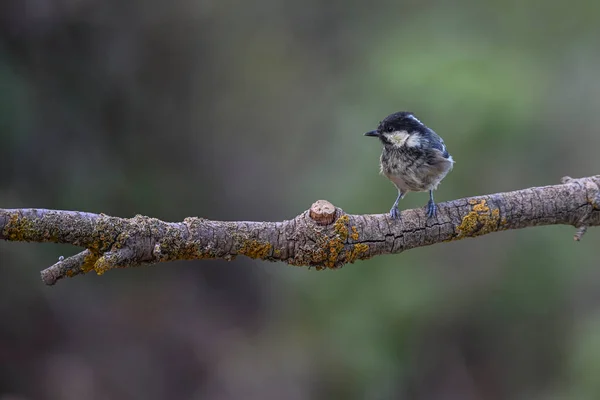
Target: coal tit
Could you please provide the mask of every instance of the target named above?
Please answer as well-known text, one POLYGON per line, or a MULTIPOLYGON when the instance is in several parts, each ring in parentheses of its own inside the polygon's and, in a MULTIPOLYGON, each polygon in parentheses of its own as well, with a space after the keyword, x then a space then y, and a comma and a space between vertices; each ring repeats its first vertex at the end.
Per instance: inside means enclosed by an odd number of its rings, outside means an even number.
POLYGON ((390 211, 390 215, 393 220, 399 218, 398 204, 407 192, 420 192, 429 191, 430 199, 427 205, 427 217, 435 217, 437 210, 433 197, 433 192, 441 181, 453 167, 454 162, 447 150, 443 140, 432 130, 426 126, 410 112, 403 111, 392 114, 380 122, 376 130, 365 133, 365 136, 378 137, 384 146, 380 159, 380 172, 390 179, 398 190, 398 195, 390 211))

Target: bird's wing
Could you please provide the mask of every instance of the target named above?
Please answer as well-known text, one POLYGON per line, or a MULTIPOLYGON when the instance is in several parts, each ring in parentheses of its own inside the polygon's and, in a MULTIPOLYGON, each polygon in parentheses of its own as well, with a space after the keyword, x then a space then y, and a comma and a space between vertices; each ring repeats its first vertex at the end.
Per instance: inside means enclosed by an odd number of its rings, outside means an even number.
POLYGON ((448 152, 444 143, 443 139, 430 129, 431 133, 430 138, 431 147, 441 152, 443 157, 445 158, 449 158, 450 156, 448 152))

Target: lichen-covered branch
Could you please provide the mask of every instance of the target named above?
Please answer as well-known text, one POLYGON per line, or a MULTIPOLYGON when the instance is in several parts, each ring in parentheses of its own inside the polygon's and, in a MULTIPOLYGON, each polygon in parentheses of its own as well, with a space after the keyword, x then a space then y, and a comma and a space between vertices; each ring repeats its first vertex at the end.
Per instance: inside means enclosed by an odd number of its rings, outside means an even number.
POLYGON ((403 210, 400 220, 391 220, 387 214, 369 215, 351 215, 323 200, 317 202, 308 210, 291 220, 280 222, 243 222, 213 221, 202 218, 190 217, 179 223, 171 223, 139 215, 129 219, 82 212, 35 209, 0 209, 0 240, 67 243, 86 248, 83 252, 59 261, 42 272, 42 280, 50 286, 62 278, 94 271, 100 275, 110 269, 137 266, 167 261, 222 258, 230 260, 239 255, 270 261, 281 261, 294 265, 321 268, 338 268, 345 264, 383 254, 399 253, 412 248, 487 234, 498 231, 544 225, 565 224, 577 227, 576 240, 580 239, 587 227, 600 225, 600 175, 578 179, 564 178, 562 184, 460 199, 440 204, 437 216, 428 220, 423 209, 403 210))

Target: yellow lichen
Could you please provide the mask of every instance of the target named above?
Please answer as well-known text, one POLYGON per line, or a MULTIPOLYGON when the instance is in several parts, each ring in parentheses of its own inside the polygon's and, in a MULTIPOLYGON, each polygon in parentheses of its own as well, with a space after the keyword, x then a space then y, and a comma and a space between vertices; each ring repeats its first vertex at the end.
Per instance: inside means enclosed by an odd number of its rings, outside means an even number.
POLYGON ((352 226, 351 229, 352 231, 351 238, 356 241, 357 240, 359 239, 359 234, 357 229, 356 226, 352 226))
POLYGON ((480 212, 489 212, 489 208, 486 204, 486 200, 483 200, 479 203, 474 205, 473 210, 473 211, 480 212))
POLYGON ((103 256, 104 257, 101 257, 96 261, 94 265, 94 269, 97 275, 100 276, 104 274, 107 271, 112 268, 110 264, 107 259, 103 256))
POLYGON ((348 215, 343 215, 337 219, 334 225, 334 230, 337 235, 339 235, 340 239, 345 241, 348 237, 348 233, 349 234, 347 225, 349 221, 349 219, 348 215))
POLYGON ((272 249, 272 245, 270 243, 257 241, 258 240, 248 240, 250 241, 245 241, 239 251, 239 254, 241 254, 254 259, 263 259, 270 255, 272 249))
POLYGON ((345 256, 346 262, 351 263, 352 263, 358 259, 363 259, 366 257, 361 257, 369 251, 369 246, 363 243, 359 243, 352 246, 352 250, 346 252, 345 256))
MULTIPOLYGON (((350 219, 348 215, 341 215, 330 227, 325 227, 316 225, 312 227, 311 238, 311 243, 304 246, 300 246, 295 253, 293 258, 285 260, 291 265, 313 267, 318 270, 339 268, 342 263, 351 263, 358 259, 364 259, 369 250, 369 246, 361 243, 355 244, 349 244, 347 239, 359 240, 359 232, 357 226, 349 226, 350 219)), ((277 259, 281 257, 282 249, 273 249, 272 245, 266 242, 237 238, 243 244, 237 253, 253 258, 270 259, 277 259)))
POLYGON ((364 244, 358 244, 352 245, 351 249, 345 251, 341 259, 340 256, 346 246, 348 246, 347 241, 349 237, 355 240, 359 239, 358 229, 354 226, 348 227, 350 219, 348 215, 343 215, 336 220, 333 227, 333 235, 321 235, 316 241, 319 247, 314 251, 309 254, 309 260, 297 260, 296 264, 303 265, 307 264, 314 266, 318 270, 329 268, 330 269, 338 268, 342 259, 345 262, 352 262, 359 258, 368 251, 368 246, 364 244))
POLYGON ((344 215, 339 217, 334 224, 334 236, 330 238, 325 238, 321 241, 326 252, 315 252, 313 259, 311 264, 317 264, 316 269, 331 268, 336 268, 339 255, 344 248, 345 242, 349 236, 349 230, 347 226, 349 219, 348 215, 344 215))
MULTIPOLYGON (((333 269, 340 267, 340 262, 348 258, 340 256, 347 244, 346 242, 349 236, 348 224, 350 219, 346 214, 337 219, 333 225, 333 229, 315 226, 312 238, 316 245, 305 249, 301 248, 295 253, 294 258, 286 261, 291 265, 304 266, 308 265, 319 270, 328 268, 333 269)), ((352 234, 358 234, 355 227, 352 234)), ((351 251, 348 251, 343 255, 346 256, 351 251)))
POLYGON ((454 238, 456 239, 479 236, 491 232, 496 231, 500 222, 500 213, 498 209, 490 210, 485 199, 478 202, 475 200, 469 200, 469 203, 473 206, 471 211, 463 217, 460 225, 456 229, 457 236, 454 238))
POLYGON ((334 238, 329 241, 329 255, 324 265, 328 268, 335 268, 338 257, 340 253, 344 247, 344 241, 336 238, 334 238))
MULTIPOLYGON (((82 265, 81 266, 81 270, 83 273, 87 273, 94 269, 95 264, 99 257, 97 255, 90 252, 84 259, 84 261, 82 265)), ((75 275, 77 271, 73 271, 73 275, 75 275)))
POLYGON ((2 234, 12 241, 29 241, 36 237, 41 236, 39 232, 35 229, 36 225, 31 221, 26 218, 21 218, 20 214, 19 212, 11 213, 9 220, 5 227, 2 234))

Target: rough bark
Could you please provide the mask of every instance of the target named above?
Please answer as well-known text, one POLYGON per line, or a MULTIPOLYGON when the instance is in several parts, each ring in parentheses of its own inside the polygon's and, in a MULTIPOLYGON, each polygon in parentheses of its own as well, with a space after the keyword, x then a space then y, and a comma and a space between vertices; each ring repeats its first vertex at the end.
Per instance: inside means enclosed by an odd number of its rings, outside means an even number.
POLYGON ((95 271, 99 276, 110 269, 137 266, 175 260, 208 259, 221 258, 230 260, 239 255, 270 261, 281 261, 294 265, 321 268, 339 268, 345 264, 383 254, 399 253, 412 248, 477 236, 499 231, 544 225, 567 224, 579 228, 574 239, 579 240, 588 226, 600 225, 600 175, 578 179, 564 178, 562 184, 460 199, 440 204, 436 218, 427 219, 424 209, 403 210, 400 220, 391 220, 388 214, 368 215, 349 215, 325 201, 317 201, 311 208, 293 219, 281 222, 213 221, 195 217, 186 218, 183 222, 171 223, 139 215, 129 219, 82 212, 38 209, 0 209, 0 240, 67 243, 86 248, 83 252, 60 261, 41 272, 43 282, 50 285, 62 278, 95 271))

